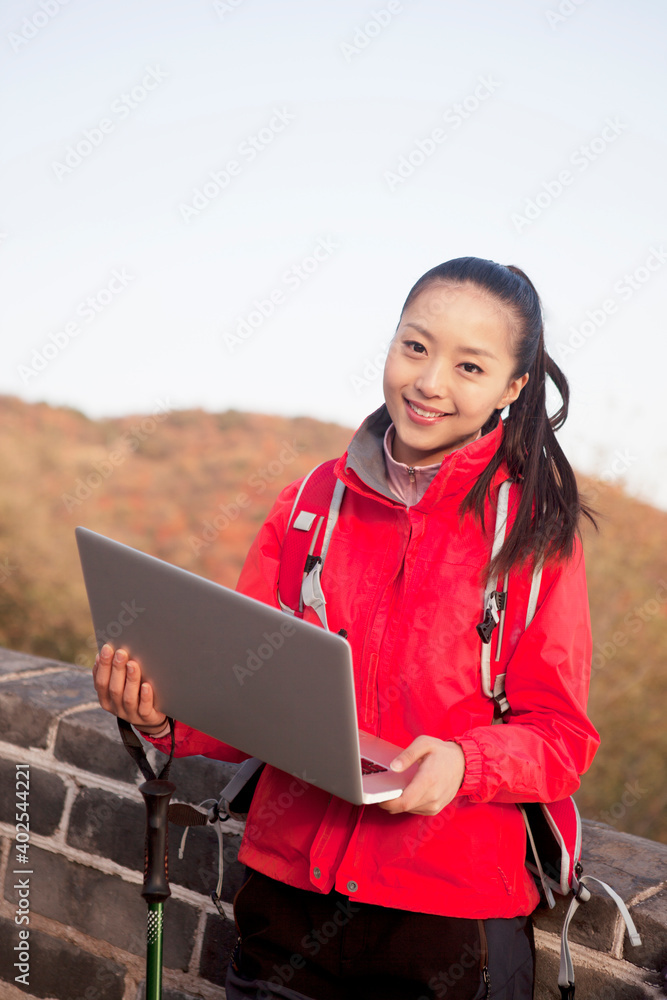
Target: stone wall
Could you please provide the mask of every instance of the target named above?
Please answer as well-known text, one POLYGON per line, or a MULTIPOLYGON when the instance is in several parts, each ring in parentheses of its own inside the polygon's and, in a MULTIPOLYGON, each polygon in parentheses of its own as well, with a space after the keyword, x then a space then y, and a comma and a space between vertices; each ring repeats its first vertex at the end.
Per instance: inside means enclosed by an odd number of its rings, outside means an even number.
MULTIPOLYGON (((89 670, 0 649, 0 943, 0 998, 7 1000, 28 996, 58 1000, 141 1000, 143 989, 146 907, 141 895, 145 808, 138 787, 142 780, 120 741, 114 720, 98 707, 89 670), (28 765, 30 830, 19 832, 27 851, 18 850, 16 812, 17 765, 28 765), (22 983, 16 981, 26 963, 30 968, 22 983), (28 930, 28 959, 21 953, 28 930)), ((637 998, 667 996, 660 972, 667 964, 667 846, 620 833, 602 824, 585 822, 584 869, 610 882, 629 905, 644 944, 639 948, 630 947, 616 910, 606 895, 596 895, 577 913, 570 932, 579 998, 637 998)), ((169 873, 172 895, 165 905, 164 1000, 222 999, 225 965, 235 938, 231 902, 244 874, 236 858, 242 828, 231 820, 224 828, 223 916, 218 913, 209 896, 217 879, 217 838, 211 826, 190 829, 182 858, 178 858, 182 829, 170 827, 169 873)), ((540 906, 535 918, 538 953, 537 1000, 559 1000, 557 981, 559 937, 566 905, 561 899, 554 912, 540 906)), ((197 804, 217 794, 233 772, 233 766, 198 758, 174 761, 171 777, 178 789, 173 799, 197 804)))

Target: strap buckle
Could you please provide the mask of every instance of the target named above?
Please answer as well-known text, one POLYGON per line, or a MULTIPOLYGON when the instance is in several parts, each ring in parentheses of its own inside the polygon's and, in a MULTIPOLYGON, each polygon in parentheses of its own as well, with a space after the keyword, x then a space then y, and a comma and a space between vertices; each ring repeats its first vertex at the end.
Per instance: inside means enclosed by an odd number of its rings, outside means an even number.
POLYGON ((476 629, 479 636, 483 643, 490 644, 493 631, 498 624, 500 619, 500 611, 504 610, 506 605, 506 593, 498 590, 493 590, 489 595, 487 599, 483 621, 477 624, 476 629))
POLYGON ((309 554, 306 559, 304 570, 304 576, 307 576, 311 571, 317 564, 322 564, 322 560, 320 556, 316 556, 312 554, 309 554))

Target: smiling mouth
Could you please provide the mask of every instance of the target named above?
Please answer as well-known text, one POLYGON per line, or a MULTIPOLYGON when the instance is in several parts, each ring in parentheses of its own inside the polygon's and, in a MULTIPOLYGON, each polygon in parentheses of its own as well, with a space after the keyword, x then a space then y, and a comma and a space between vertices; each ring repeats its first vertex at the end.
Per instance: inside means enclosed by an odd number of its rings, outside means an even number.
POLYGON ((408 407, 421 417, 435 421, 439 419, 451 415, 441 411, 427 410, 420 407, 410 400, 406 400, 408 407))

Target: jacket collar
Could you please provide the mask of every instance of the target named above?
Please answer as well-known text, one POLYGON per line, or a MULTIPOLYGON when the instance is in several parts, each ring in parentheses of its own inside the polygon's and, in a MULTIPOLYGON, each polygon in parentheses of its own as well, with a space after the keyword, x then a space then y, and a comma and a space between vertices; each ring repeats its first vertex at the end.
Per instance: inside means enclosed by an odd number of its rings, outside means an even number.
MULTIPOLYGON (((335 472, 347 486, 363 494, 378 494, 386 503, 404 505, 389 487, 383 452, 383 439, 391 420, 385 403, 366 419, 355 434, 346 453, 337 463, 335 472)), ((458 494, 465 495, 496 453, 502 439, 503 425, 500 419, 496 428, 462 448, 443 458, 438 472, 422 498, 414 507, 427 510, 444 497, 458 494)), ((497 481, 508 478, 507 471, 501 468, 493 479, 497 481)))

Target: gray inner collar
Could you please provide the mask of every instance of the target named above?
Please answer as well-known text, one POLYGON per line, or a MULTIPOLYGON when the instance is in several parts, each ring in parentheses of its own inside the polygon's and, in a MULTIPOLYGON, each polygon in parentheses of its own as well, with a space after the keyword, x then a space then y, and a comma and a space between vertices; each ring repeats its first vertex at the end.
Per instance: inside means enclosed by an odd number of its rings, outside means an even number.
POLYGON ((391 422, 385 403, 379 408, 367 417, 354 436, 348 449, 347 467, 354 472, 367 485, 390 500, 401 503, 399 499, 389 487, 384 457, 383 442, 385 433, 391 422))

